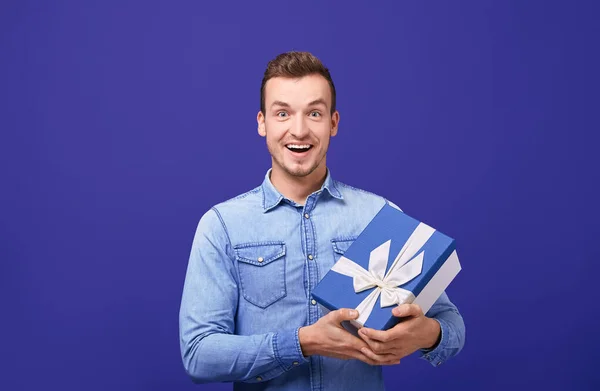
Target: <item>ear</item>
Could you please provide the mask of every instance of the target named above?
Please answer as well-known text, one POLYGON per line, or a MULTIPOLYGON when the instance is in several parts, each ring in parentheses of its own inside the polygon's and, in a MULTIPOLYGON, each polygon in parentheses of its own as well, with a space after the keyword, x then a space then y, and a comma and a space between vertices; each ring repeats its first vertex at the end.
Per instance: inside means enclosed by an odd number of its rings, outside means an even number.
POLYGON ((339 112, 337 111, 336 111, 332 114, 331 119, 331 127, 330 136, 332 137, 336 135, 337 134, 340 118, 339 112))
POLYGON ((261 112, 263 111, 259 111, 257 115, 258 132, 260 136, 264 137, 266 136, 265 123, 265 118, 263 113, 261 112))

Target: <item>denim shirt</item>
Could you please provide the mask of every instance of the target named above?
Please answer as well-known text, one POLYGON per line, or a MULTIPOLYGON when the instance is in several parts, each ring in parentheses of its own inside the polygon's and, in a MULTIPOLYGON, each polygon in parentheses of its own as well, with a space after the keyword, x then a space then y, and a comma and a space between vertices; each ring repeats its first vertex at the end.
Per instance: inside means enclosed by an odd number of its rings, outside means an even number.
MULTIPOLYGON (((261 186, 215 206, 201 217, 194 237, 185 279, 180 310, 180 347, 184 367, 194 382, 234 382, 234 390, 384 390, 382 366, 371 366, 358 360, 344 360, 321 356, 303 357, 298 337, 299 328, 316 322, 323 314, 323 310, 311 297, 312 290, 386 202, 394 205, 382 197, 333 180, 328 168, 326 179, 321 189, 311 194, 303 206, 282 196, 271 183, 269 169, 261 186)), ((421 350, 415 353, 436 367, 458 353, 463 348, 465 331, 463 319, 455 306, 444 292, 425 315, 439 321, 441 328, 441 341, 433 350, 421 350)))

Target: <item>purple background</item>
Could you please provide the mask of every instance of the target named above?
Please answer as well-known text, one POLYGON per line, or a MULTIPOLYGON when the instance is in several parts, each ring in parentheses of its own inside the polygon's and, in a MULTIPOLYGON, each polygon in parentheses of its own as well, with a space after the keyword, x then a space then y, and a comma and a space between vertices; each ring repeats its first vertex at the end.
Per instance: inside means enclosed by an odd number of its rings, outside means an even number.
POLYGON ((464 270, 447 291, 465 316, 468 337, 462 354, 436 369, 413 357, 385 371, 389 389, 408 390, 420 388, 473 390, 570 389, 588 390, 600 388, 597 354, 600 343, 597 297, 599 252, 598 239, 598 143, 599 31, 597 2, 551 1, 396 1, 369 6, 346 2, 188 2, 3 1, 0 6, 0 204, 1 390, 228 390, 232 385, 193 385, 183 372, 178 345, 178 308, 190 246, 198 219, 211 205, 259 185, 271 162, 263 140, 256 133, 260 81, 267 61, 284 50, 310 50, 332 70, 341 114, 340 132, 332 143, 328 162, 335 178, 390 198, 404 210, 456 238, 464 270))

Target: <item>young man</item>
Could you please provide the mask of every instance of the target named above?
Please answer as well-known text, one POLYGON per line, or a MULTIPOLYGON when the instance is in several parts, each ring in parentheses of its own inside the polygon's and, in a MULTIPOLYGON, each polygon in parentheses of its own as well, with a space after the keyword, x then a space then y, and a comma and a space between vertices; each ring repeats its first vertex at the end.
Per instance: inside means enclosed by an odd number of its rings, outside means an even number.
POLYGON ((384 390, 381 366, 398 364, 402 358, 416 351, 433 365, 438 365, 462 350, 465 332, 463 320, 456 307, 444 292, 426 315, 414 304, 401 305, 391 310, 394 315, 410 318, 387 331, 362 328, 357 336, 347 332, 340 322, 357 318, 358 314, 353 309, 341 309, 324 315, 311 296, 311 291, 374 216, 389 200, 334 180, 325 162, 330 138, 336 135, 340 116, 336 108, 335 88, 329 72, 317 58, 306 52, 291 52, 279 55, 268 64, 261 87, 261 109, 257 116, 259 134, 265 138, 272 158, 272 165, 260 186, 212 208, 200 218, 192 247, 184 287, 180 311, 180 335, 181 353, 186 371, 195 382, 235 382, 235 390, 384 390))

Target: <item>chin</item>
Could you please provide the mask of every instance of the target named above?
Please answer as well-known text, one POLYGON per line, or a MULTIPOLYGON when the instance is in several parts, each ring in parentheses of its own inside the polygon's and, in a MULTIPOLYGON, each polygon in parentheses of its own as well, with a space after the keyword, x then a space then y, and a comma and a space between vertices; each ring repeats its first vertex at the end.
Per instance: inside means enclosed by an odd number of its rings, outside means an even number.
POLYGON ((301 168, 297 168, 295 169, 287 167, 283 170, 287 173, 292 176, 299 177, 303 177, 308 175, 313 171, 307 169, 301 168))
POLYGON ((305 167, 285 167, 285 170, 289 175, 297 177, 304 177, 309 175, 316 170, 318 166, 316 164, 315 166, 305 167))

